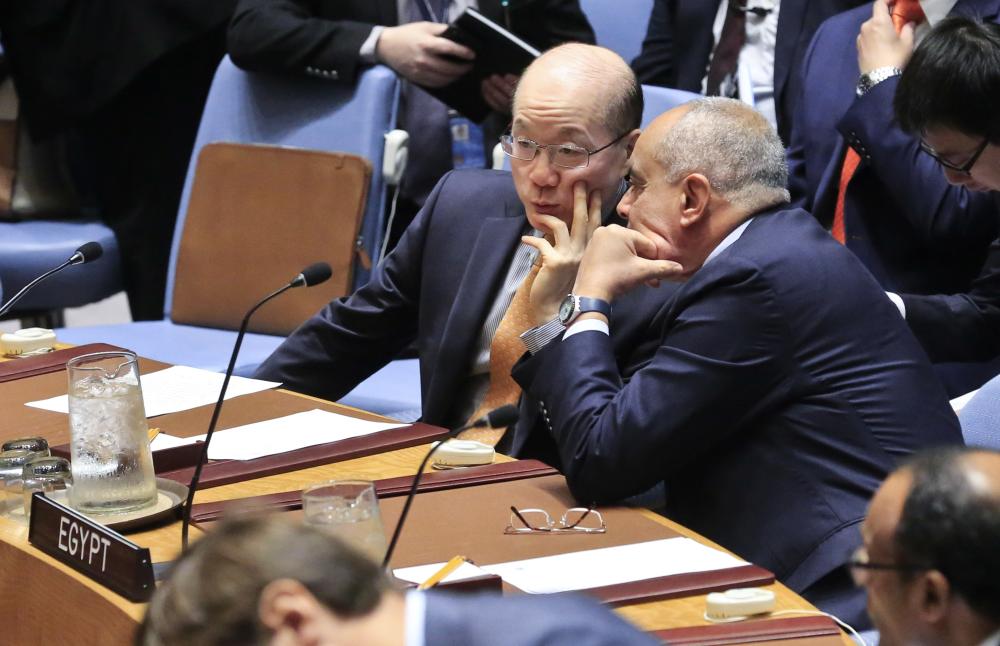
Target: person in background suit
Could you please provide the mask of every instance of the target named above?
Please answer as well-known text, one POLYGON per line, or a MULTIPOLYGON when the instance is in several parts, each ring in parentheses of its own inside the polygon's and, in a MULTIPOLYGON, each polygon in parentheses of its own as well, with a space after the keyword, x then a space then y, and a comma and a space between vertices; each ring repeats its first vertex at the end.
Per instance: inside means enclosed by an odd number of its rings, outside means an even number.
POLYGON ((167 579, 153 595, 135 643, 147 646, 211 646, 233 644, 360 646, 492 646, 500 644, 566 646, 654 645, 660 643, 592 600, 576 595, 522 595, 511 597, 487 594, 454 594, 412 591, 403 593, 393 588, 379 567, 327 532, 278 518, 228 521, 204 537, 174 563, 167 579))
MULTIPOLYGON (((626 162, 639 131, 643 96, 627 63, 608 49, 571 43, 543 54, 526 71, 515 98, 513 128, 505 150, 511 155, 512 173, 481 170, 452 171, 443 177, 393 251, 374 270, 368 283, 349 297, 335 300, 295 331, 258 369, 256 376, 281 382, 291 389, 335 401, 414 342, 420 357, 423 422, 453 428, 501 404, 516 402, 520 392, 508 372, 526 348, 520 333, 530 346, 562 330, 555 318, 557 304, 537 313, 531 302, 548 293, 558 298, 570 290, 577 263, 592 231, 619 201, 626 162), (527 282, 540 249, 564 274, 527 282), (574 202, 583 206, 574 219, 574 202)), ((646 316, 626 317, 615 340, 624 353, 632 347, 646 316)), ((535 407, 523 413, 518 425, 533 425, 540 411, 535 407)))
MULTIPOLYGON (((1000 104, 1000 25, 956 17, 944 21, 933 30, 915 51, 900 80, 895 97, 895 113, 905 132, 922 138, 922 147, 928 158, 936 160, 948 182, 975 192, 991 191, 995 200, 1000 190, 1000 120, 995 107, 1000 104)), ((903 293, 896 302, 912 330, 934 361, 985 361, 1000 356, 1000 240, 994 240, 979 276, 966 293, 924 295, 903 293)), ((994 217, 1000 216, 1000 206, 994 206, 994 217)))
POLYGON ((76 162, 77 189, 86 196, 92 195, 98 214, 115 233, 121 255, 123 279, 133 320, 163 319, 169 257, 180 198, 201 113, 215 69, 224 52, 224 29, 233 9, 234 0, 148 0, 124 3, 108 0, 35 0, 0 4, 0 35, 31 137, 37 140, 63 135, 68 136, 76 162))
POLYGON ((665 514, 776 574, 779 580, 822 609, 856 625, 866 625, 862 595, 852 585, 844 560, 858 544, 858 527, 871 494, 900 458, 924 446, 962 443, 958 422, 920 347, 870 274, 804 211, 787 207, 785 156, 779 137, 764 117, 738 100, 706 97, 663 114, 642 133, 629 163, 630 188, 618 206, 629 225, 598 228, 580 261, 573 292, 564 309, 565 335, 514 366, 515 381, 543 406, 571 492, 583 504, 607 502, 637 494, 662 481, 667 487, 665 514), (673 297, 663 296, 646 329, 652 346, 626 381, 609 341, 607 312, 640 284, 668 279, 684 281, 673 297), (573 304, 586 298, 595 301, 587 313, 573 304))
MULTIPOLYGON (((335 82, 354 83, 364 67, 378 62, 389 66, 405 79, 417 85, 441 88, 469 71, 474 52, 439 35, 470 5, 541 50, 569 41, 593 43, 595 36, 576 0, 538 0, 518 3, 490 0, 240 0, 228 31, 228 50, 235 64, 247 70, 289 74, 305 74, 335 82)), ((404 87, 400 127, 410 134, 410 160, 400 190, 400 199, 390 236, 394 243, 438 181, 453 165, 448 107, 413 84, 404 87)), ((493 76, 482 82, 482 96, 495 113, 484 126, 483 144, 486 161, 510 117, 510 104, 517 76, 493 76)))
POLYGON ((745 29, 737 35, 738 63, 746 68, 753 90, 751 100, 776 126, 783 141, 788 142, 799 83, 798 66, 818 25, 830 16, 862 4, 867 0, 799 0, 783 3, 779 0, 655 0, 641 52, 632 65, 641 83, 705 93, 714 55, 730 45, 722 45, 725 22, 735 20, 745 24, 745 29))
POLYGON ((1000 566, 1000 452, 986 449, 956 448, 925 452, 907 461, 882 484, 872 501, 862 529, 864 545, 850 562, 857 583, 867 590, 869 615, 880 632, 879 645, 892 646, 907 644, 947 644, 953 646, 997 646, 1000 642, 1000 584, 996 575, 1000 566))
MULTIPOLYGON (((1000 20, 1000 0, 899 0, 891 4, 885 0, 878 0, 867 7, 860 7, 827 20, 817 31, 803 64, 801 93, 788 153, 792 203, 809 211, 862 260, 886 291, 919 294, 966 292, 984 260, 989 243, 998 233, 992 198, 947 183, 930 158, 920 152, 918 139, 901 131, 892 114, 892 98, 910 51, 867 36, 900 31, 902 42, 918 41, 946 15, 977 15, 991 21, 1000 20), (857 59, 843 53, 857 51, 857 59)), ((938 374, 952 397, 977 387, 999 369, 993 364, 938 365, 938 374)))

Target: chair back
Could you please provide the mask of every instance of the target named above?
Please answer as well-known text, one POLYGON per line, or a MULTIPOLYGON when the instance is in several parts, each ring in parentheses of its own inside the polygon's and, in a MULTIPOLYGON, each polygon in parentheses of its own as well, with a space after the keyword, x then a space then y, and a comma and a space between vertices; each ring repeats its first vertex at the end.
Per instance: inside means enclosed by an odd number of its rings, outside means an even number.
MULTIPOLYGON (((357 154, 379 171, 371 172, 360 232, 360 241, 369 257, 376 255, 385 233, 386 186, 380 173, 385 133, 395 128, 400 84, 395 74, 386 67, 376 66, 365 71, 354 85, 306 77, 293 77, 245 72, 236 67, 227 56, 219 65, 207 99, 187 175, 173 240, 166 298, 166 315, 171 318, 175 289, 179 280, 178 263, 201 150, 212 142, 277 145, 320 151, 357 154)), ((254 288, 258 298, 290 277, 259 273, 254 288)), ((288 211, 275 215, 280 218, 282 231, 292 235, 299 225, 296 213, 288 211)), ((368 278, 368 270, 354 259, 352 287, 361 284, 368 278)), ((294 265, 300 267, 322 258, 294 257, 294 265)), ((313 191, 299 186, 305 201, 313 191)), ((300 238, 305 239, 310 233, 303 231, 300 238)), ((248 270, 255 272, 248 259, 248 270)))
POLYGON ((660 114, 694 99, 699 99, 701 95, 688 91, 647 85, 642 86, 644 105, 641 127, 645 128, 660 114))
POLYGON ((595 32, 597 44, 613 50, 629 63, 640 53, 642 43, 645 37, 649 20, 652 10, 653 0, 581 0, 579 4, 595 32))
POLYGON ((178 324, 237 330, 247 309, 270 291, 296 276, 307 264, 319 260, 330 262, 334 274, 328 282, 266 305, 255 316, 249 329, 262 334, 286 335, 334 298, 350 292, 351 265, 369 188, 372 165, 358 155, 264 145, 210 143, 201 149, 176 262, 171 320, 178 324))
POLYGON ((959 418, 965 443, 970 446, 976 446, 1000 450, 1000 376, 994 378, 981 387, 977 393, 964 405, 959 413, 959 418))

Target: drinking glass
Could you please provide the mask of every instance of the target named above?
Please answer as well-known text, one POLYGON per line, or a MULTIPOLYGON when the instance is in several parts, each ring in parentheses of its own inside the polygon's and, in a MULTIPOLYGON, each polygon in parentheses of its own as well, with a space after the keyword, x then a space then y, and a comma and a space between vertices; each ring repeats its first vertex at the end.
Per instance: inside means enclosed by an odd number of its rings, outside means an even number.
POLYGON ((342 480, 327 482, 311 486, 303 491, 302 499, 305 522, 339 537, 377 562, 382 562, 387 546, 373 482, 360 480, 342 480))
POLYGON ((69 383, 69 419, 71 435, 71 467, 74 486, 69 490, 69 502, 72 507, 89 514, 121 513, 152 505, 158 498, 136 356, 128 351, 90 353, 71 359, 67 364, 69 383))

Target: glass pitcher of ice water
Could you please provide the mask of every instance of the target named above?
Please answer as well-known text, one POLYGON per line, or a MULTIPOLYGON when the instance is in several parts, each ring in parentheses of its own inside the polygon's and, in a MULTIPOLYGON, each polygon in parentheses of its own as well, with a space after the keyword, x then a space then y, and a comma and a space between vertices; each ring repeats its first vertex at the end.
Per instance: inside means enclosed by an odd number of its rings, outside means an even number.
POLYGON ((134 510, 153 504, 158 499, 136 355, 126 351, 86 354, 67 362, 69 385, 68 391, 71 440, 71 468, 74 485, 69 492, 69 500, 72 507, 89 514, 117 513, 134 510))
POLYGON ((384 559, 387 546, 378 503, 373 483, 369 481, 355 480, 335 480, 310 486, 302 492, 302 500, 305 523, 335 535, 379 563, 384 559))

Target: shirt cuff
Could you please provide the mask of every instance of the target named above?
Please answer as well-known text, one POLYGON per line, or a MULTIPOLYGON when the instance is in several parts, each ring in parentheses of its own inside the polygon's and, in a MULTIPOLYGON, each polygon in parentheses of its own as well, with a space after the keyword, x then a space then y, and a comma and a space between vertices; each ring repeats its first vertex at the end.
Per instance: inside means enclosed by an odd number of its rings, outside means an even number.
POLYGON ((906 317, 906 310, 904 302, 898 294, 890 292, 886 292, 887 297, 889 298, 899 311, 901 315, 905 320, 906 317))
POLYGON ((610 332, 608 322, 597 319, 584 319, 570 325, 563 337, 564 340, 576 334, 586 331, 597 331, 609 336, 610 332))
POLYGON ((361 62, 367 64, 372 65, 377 63, 376 49, 377 43, 385 27, 377 25, 373 27, 369 35, 360 48, 359 55, 361 62))
POLYGON ((543 324, 530 329, 520 335, 520 338, 530 354, 534 355, 562 333, 565 329, 557 317, 543 324))

